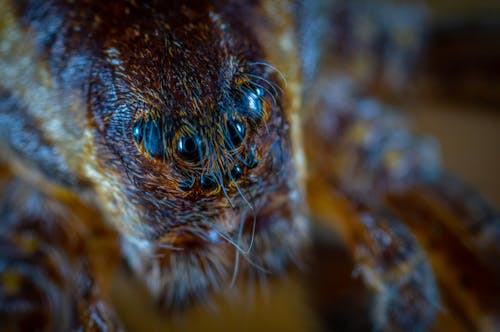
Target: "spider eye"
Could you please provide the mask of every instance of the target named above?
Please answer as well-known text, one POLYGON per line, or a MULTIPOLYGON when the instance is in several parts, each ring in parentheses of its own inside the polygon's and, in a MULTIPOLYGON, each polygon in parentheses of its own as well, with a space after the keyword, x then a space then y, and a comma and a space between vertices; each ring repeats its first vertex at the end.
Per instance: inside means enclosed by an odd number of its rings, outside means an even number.
POLYGON ((195 136, 184 136, 179 139, 177 146, 177 151, 180 157, 186 161, 191 162, 198 162, 202 159, 202 154, 201 141, 199 137, 195 136))
POLYGON ((230 174, 233 181, 238 179, 242 176, 243 172, 242 168, 238 165, 235 165, 231 171, 230 174))
POLYGON ((161 158, 164 154, 164 150, 163 137, 164 129, 161 121, 139 119, 134 125, 132 130, 132 134, 133 138, 137 144, 142 144, 145 151, 148 155, 154 158, 161 158))
POLYGON ((142 142, 143 134, 143 121, 144 120, 140 119, 134 123, 132 130, 132 134, 134 141, 138 144, 140 144, 142 142))
POLYGON ((258 88, 254 90, 250 90, 242 95, 239 99, 237 103, 237 108, 240 113, 254 120, 258 120, 262 117, 263 113, 263 104, 261 98, 263 94, 262 89, 258 88))
POLYGON ((252 92, 253 93, 248 94, 247 99, 247 107, 249 112, 256 114, 260 114, 262 110, 262 103, 259 96, 256 94, 252 92))
POLYGON ((211 190, 215 188, 216 188, 217 184, 215 177, 214 177, 210 175, 203 175, 200 179, 200 185, 202 189, 207 190, 211 190))
POLYGON ((236 120, 229 120, 227 123, 227 134, 226 147, 230 149, 233 149, 239 146, 242 142, 244 138, 245 134, 245 128, 244 124, 236 120))

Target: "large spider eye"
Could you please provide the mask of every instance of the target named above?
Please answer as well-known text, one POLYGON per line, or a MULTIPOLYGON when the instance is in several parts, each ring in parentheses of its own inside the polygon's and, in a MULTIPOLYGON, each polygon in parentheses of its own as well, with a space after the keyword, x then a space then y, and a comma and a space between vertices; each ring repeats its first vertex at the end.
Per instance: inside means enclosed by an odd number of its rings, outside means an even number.
POLYGON ((151 119, 145 120, 140 118, 134 125, 132 131, 132 135, 134 139, 137 144, 142 144, 145 151, 148 155, 154 158, 161 158, 164 154, 163 134, 164 130, 163 126, 160 121, 155 121, 151 119))
POLYGON ((179 139, 177 146, 177 151, 180 157, 186 161, 193 162, 199 162, 202 157, 202 153, 201 140, 196 136, 184 136, 179 139))
POLYGON ((227 137, 226 146, 231 149, 233 149, 239 146, 242 142, 244 138, 245 134, 245 128, 244 124, 236 120, 229 120, 227 123, 227 137))

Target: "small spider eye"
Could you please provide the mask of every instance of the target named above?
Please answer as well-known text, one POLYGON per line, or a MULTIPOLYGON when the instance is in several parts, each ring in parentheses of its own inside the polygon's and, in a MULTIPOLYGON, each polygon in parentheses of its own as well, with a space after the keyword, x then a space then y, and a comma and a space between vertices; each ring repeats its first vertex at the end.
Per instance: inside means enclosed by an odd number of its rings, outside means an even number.
POLYGON ((263 96, 262 89, 258 88, 259 89, 251 90, 241 96, 237 104, 237 108, 240 113, 252 119, 257 120, 261 118, 263 114, 263 105, 261 97, 263 96))
POLYGON ((177 151, 180 157, 185 160, 191 162, 198 162, 201 160, 202 156, 201 140, 196 136, 185 136, 180 138, 177 144, 177 151))
POLYGON ((209 175, 203 175, 200 179, 200 184, 201 188, 205 190, 209 190, 214 189, 217 185, 216 179, 213 176, 209 175))
POLYGON ((164 129, 160 121, 149 120, 139 119, 134 125, 132 131, 132 135, 134 139, 137 144, 143 144, 143 148, 148 155, 154 158, 159 158, 163 156, 164 152, 163 135, 164 129))
POLYGON ((230 174, 233 181, 238 179, 242 176, 243 172, 242 168, 238 165, 235 165, 231 171, 230 174))
POLYGON ((252 91, 247 97, 247 104, 249 112, 255 113, 256 114, 260 114, 262 110, 262 102, 258 93, 253 93, 252 91))
POLYGON ((245 134, 245 128, 244 124, 236 120, 229 120, 227 123, 227 132, 226 147, 230 149, 233 149, 239 146, 242 142, 244 138, 245 134))

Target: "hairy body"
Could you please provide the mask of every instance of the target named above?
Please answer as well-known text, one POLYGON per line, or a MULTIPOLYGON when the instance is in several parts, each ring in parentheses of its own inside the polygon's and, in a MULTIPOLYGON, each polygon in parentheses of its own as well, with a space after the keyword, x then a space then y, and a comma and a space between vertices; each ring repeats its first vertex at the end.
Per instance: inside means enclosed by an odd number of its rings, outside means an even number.
MULTIPOLYGON (((147 269, 144 256, 154 255, 157 248, 189 249, 189 255, 181 252, 175 254, 183 273, 198 273, 200 258, 218 266, 225 266, 235 258, 229 258, 253 247, 256 228, 272 231, 274 220, 285 223, 292 233, 303 233, 297 190, 301 165, 294 165, 291 155, 301 155, 301 145, 290 141, 299 102, 299 67, 291 10, 276 23, 258 11, 278 11, 277 5, 260 6, 235 3, 231 5, 199 1, 188 5, 176 2, 169 4, 120 2, 112 4, 86 2, 78 3, 36 2, 4 3, 3 55, 1 68, 5 68, 6 84, 2 84, 8 109, 4 123, 8 128, 12 121, 21 127, 6 133, 6 145, 60 186, 89 197, 101 208, 106 218, 122 235, 134 267, 147 269), (287 73, 289 87, 284 87, 278 70, 268 64, 269 57, 288 58, 281 69, 287 73), (272 48, 259 41, 259 35, 278 34, 282 47, 272 48), (32 143, 16 142, 20 131, 32 143), (236 19, 246 15, 246 24, 240 24, 236 19)), ((281 256, 270 262, 258 262, 266 268, 282 269, 281 256)), ((176 274, 176 269, 164 266, 161 273, 176 274)), ((258 236, 254 246, 263 247, 258 236)), ((223 280, 232 274, 223 271, 223 280)), ((210 283, 206 279, 192 283, 210 283)))
MULTIPOLYGON (((308 105, 311 110, 326 110, 326 116, 317 113, 320 123, 312 123, 303 98, 315 86, 311 84, 320 52, 322 10, 329 6, 320 2, 233 1, 171 1, 119 1, 108 3, 97 1, 4 1, 0 2, 0 69, 3 79, 0 85, 0 118, 3 158, 14 178, 11 182, 12 196, 2 199, 5 234, 23 237, 27 228, 38 247, 52 248, 40 254, 47 259, 33 262, 42 275, 54 265, 82 276, 76 280, 63 273, 47 273, 47 283, 65 291, 46 299, 63 298, 75 308, 69 313, 54 312, 58 302, 50 300, 53 311, 17 310, 20 322, 26 316, 43 321, 44 327, 58 329, 82 326, 88 329, 120 329, 119 324, 105 300, 108 274, 120 253, 162 306, 177 310, 233 283, 244 270, 249 276, 278 275, 298 259, 309 237, 306 216, 321 215, 321 206, 308 211, 305 202, 307 173, 323 172, 331 189, 317 189, 329 197, 341 196, 331 207, 330 215, 350 224, 343 233, 357 263, 357 272, 376 293, 372 312, 373 326, 390 330, 425 329, 431 324, 438 305, 435 281, 425 255, 409 230, 379 210, 383 196, 427 181, 438 165, 429 165, 411 143, 402 147, 405 177, 400 179, 401 169, 366 169, 356 173, 358 163, 370 165, 348 133, 352 122, 336 112, 338 104, 308 105), (96 208, 108 226, 96 222, 92 216, 76 217, 77 211, 96 208), (88 246, 92 238, 105 239, 106 246, 88 246), (70 247, 72 229, 82 245, 70 247), (322 128, 331 118, 339 119, 341 125, 322 128), (52 263, 59 252, 65 252, 64 262, 52 263), (334 151, 335 162, 311 152, 316 150, 328 157, 334 151), (304 142, 314 145, 306 156, 303 149, 304 142), (17 213, 12 202, 27 207, 17 213), (57 316, 70 317, 55 325, 57 316), (98 251, 110 261, 96 259, 98 251), (317 165, 308 169, 305 158, 317 165), (336 164, 344 158, 354 164, 336 164), (304 127, 309 137, 302 139, 304 127), (44 231, 48 227, 59 231, 44 231)), ((22 242, 12 242, 6 235, 5 248, 25 255, 5 254, 9 275, 18 275, 33 253, 22 242)), ((22 282, 31 283, 30 274, 21 274, 14 287, 4 289, 9 301, 22 282)), ((42 298, 50 287, 35 284, 42 298)), ((355 125, 367 120, 353 111, 355 125)), ((318 90, 319 99, 329 93, 318 90)))
POLYGON ((1 36, 2 50, 0 66, 5 79, 1 86, 2 98, 3 157, 25 178, 30 177, 49 195, 75 195, 101 210, 104 218, 120 235, 122 251, 131 267, 144 281, 163 306, 178 309, 195 299, 203 299, 207 292, 235 281, 239 271, 251 267, 263 273, 279 273, 298 256, 307 233, 299 189, 303 184, 303 155, 298 124, 302 68, 297 40, 300 32, 295 20, 298 8, 288 4, 196 1, 188 4, 181 2, 100 2, 32 1, 18 2, 2 1, 1 36), (269 63, 281 63, 279 70, 269 63))

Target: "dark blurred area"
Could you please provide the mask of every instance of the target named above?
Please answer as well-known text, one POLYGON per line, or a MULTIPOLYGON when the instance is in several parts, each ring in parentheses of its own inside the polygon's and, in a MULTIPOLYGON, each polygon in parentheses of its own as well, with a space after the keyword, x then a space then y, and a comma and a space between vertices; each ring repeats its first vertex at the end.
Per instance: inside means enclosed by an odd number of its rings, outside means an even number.
POLYGON ((430 0, 426 2, 429 20, 423 55, 415 74, 415 94, 410 98, 408 108, 418 130, 434 136, 440 143, 444 167, 448 168, 474 186, 496 207, 500 208, 500 181, 497 174, 500 169, 500 1, 452 1, 430 0))
POLYGON ((443 166, 477 188, 496 206, 500 207, 500 181, 496 175, 500 167, 500 3, 496 1, 446 1, 442 0, 418 1, 356 1, 336 0, 331 19, 331 28, 326 40, 331 51, 326 60, 328 66, 335 69, 327 75, 334 77, 345 77, 353 81, 361 95, 369 96, 394 107, 409 117, 414 128, 418 133, 433 136, 439 142, 443 166))
POLYGON ((500 5, 497 1, 428 1, 431 17, 429 35, 424 59, 424 73, 429 84, 427 88, 429 93, 433 91, 442 96, 459 102, 466 101, 476 105, 483 105, 500 108, 500 5))
POLYGON ((349 75, 370 92, 386 98, 409 97, 402 92, 414 92, 417 98, 439 98, 460 103, 467 102, 474 105, 500 108, 500 5, 495 1, 445 1, 441 0, 419 1, 357 1, 335 0, 330 21, 331 27, 325 42, 332 48, 327 60, 343 73, 349 75))
POLYGON ((430 24, 427 43, 422 62, 423 71, 417 77, 419 89, 413 110, 416 125, 418 129, 435 136, 440 142, 444 165, 478 188, 496 207, 500 208, 500 181, 497 174, 500 169, 500 1, 428 1, 430 17, 430 24))

